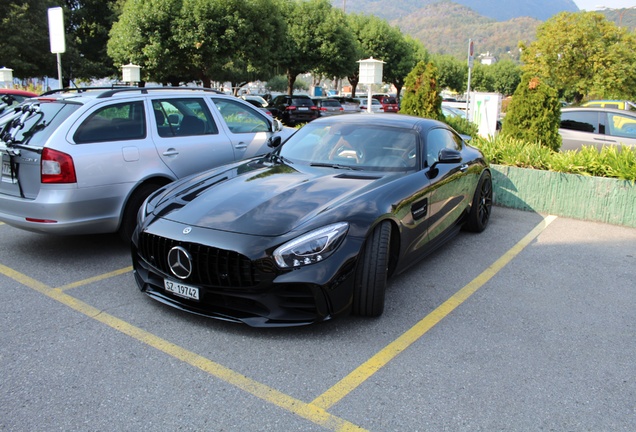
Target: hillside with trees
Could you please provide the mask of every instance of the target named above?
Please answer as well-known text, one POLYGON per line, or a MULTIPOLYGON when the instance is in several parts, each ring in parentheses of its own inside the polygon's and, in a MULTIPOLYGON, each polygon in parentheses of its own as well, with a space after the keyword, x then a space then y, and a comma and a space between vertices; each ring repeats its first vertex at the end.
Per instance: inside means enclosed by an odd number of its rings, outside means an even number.
MULTIPOLYGON (((573 0, 529 0, 521 1, 499 0, 453 0, 453 3, 461 5, 468 8, 482 16, 501 21, 522 17, 529 17, 544 21, 560 12, 575 12, 579 10, 573 0)), ((442 3, 449 4, 450 0, 332 0, 332 4, 336 7, 343 8, 348 12, 371 14, 392 21, 406 16, 430 5, 442 3)))
POLYGON ((530 42, 535 39, 536 30, 541 21, 532 18, 522 17, 503 22, 484 17, 468 8, 455 3, 443 2, 430 5, 392 23, 398 26, 405 33, 422 42, 431 53, 449 54, 459 58, 466 58, 469 37, 474 41, 477 53, 489 53, 499 58, 519 59, 518 42, 530 42))

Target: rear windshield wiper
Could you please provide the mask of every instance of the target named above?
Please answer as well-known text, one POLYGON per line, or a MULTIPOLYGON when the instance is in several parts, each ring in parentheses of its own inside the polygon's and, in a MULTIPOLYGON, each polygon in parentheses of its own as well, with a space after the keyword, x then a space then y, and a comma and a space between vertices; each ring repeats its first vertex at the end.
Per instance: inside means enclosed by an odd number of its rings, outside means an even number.
POLYGON ((310 166, 315 167, 324 167, 337 169, 356 170, 362 170, 362 168, 346 165, 339 164, 321 163, 311 163, 310 166))

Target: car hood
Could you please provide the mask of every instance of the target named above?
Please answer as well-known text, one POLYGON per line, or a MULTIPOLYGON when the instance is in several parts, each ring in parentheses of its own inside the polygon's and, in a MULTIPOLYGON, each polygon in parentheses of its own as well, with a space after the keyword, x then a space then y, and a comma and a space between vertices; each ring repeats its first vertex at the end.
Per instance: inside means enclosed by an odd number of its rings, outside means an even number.
POLYGON ((328 168, 303 167, 298 170, 289 165, 281 164, 266 166, 254 162, 236 166, 230 169, 204 178, 200 175, 190 178, 161 198, 153 212, 156 216, 192 226, 252 235, 275 236, 284 234, 300 226, 327 211, 342 212, 346 208, 350 208, 353 201, 365 201, 360 197, 386 180, 387 176, 382 173, 361 173, 328 168))

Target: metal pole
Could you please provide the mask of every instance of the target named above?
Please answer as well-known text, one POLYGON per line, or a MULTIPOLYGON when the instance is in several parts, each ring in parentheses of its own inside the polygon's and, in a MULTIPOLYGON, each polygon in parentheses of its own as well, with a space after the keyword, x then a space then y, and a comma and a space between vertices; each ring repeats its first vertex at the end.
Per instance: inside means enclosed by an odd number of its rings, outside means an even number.
POLYGON ((62 80, 62 75, 61 58, 61 54, 59 53, 57 53, 57 68, 58 72, 59 88, 60 89, 64 88, 62 80))
POLYGON ((466 105, 466 109, 467 119, 472 122, 472 116, 470 112, 470 95, 471 73, 473 65, 473 48, 474 50, 472 39, 469 39, 468 54, 468 75, 467 90, 466 105))

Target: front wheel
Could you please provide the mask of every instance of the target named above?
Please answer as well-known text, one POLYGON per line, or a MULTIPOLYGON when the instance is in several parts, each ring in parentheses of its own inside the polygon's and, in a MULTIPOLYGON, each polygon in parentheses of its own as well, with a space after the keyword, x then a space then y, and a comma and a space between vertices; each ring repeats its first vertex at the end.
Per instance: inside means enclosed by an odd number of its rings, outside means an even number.
POLYGON ((484 231, 488 224, 491 213, 493 193, 492 180, 491 175, 489 171, 484 171, 482 174, 476 189, 467 222, 464 226, 466 230, 474 232, 480 232, 484 231))
POLYGON ((391 237, 391 224, 387 220, 375 227, 373 231, 362 247, 362 251, 358 259, 353 297, 352 313, 359 316, 376 317, 383 313, 389 264, 389 252, 391 237))

